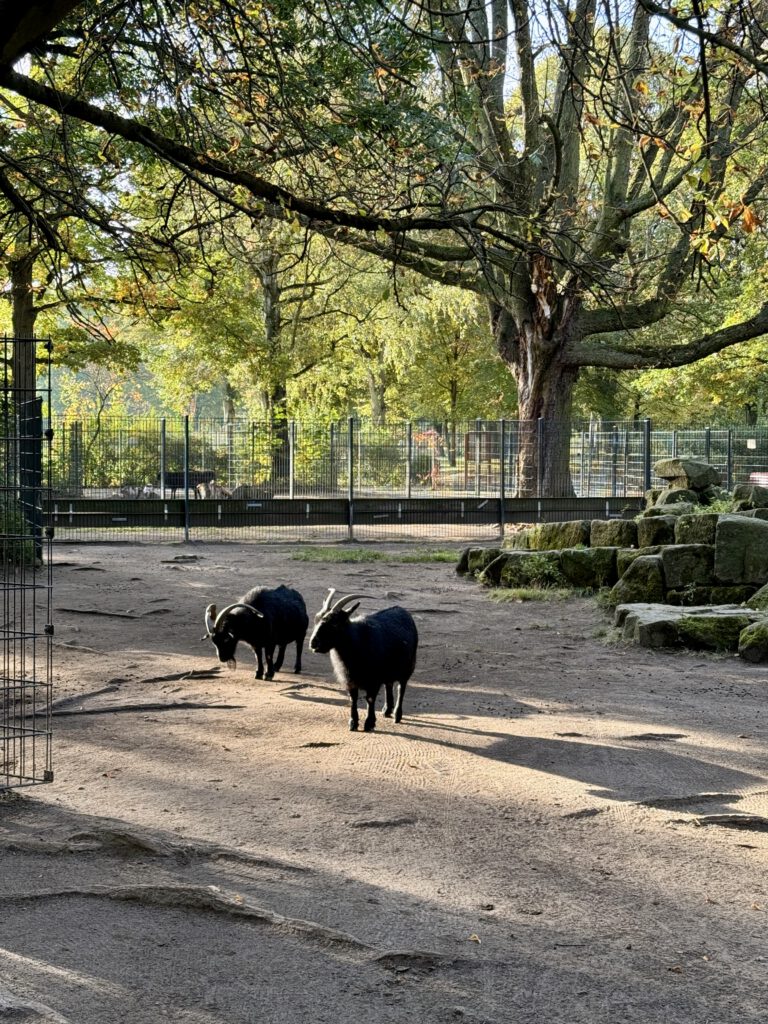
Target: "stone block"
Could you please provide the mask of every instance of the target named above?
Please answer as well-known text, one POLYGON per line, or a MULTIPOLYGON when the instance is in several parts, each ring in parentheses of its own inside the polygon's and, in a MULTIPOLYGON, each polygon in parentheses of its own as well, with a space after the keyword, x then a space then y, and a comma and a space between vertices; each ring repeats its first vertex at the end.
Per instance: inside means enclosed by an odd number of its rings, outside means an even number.
POLYGON ((667 589, 680 589, 689 586, 711 586, 716 583, 713 575, 714 559, 714 546, 702 544, 674 544, 662 548, 661 555, 665 585, 667 589))
POLYGON ((489 548, 479 548, 470 548, 467 561, 468 565, 467 570, 468 574, 478 575, 492 562, 502 553, 500 548, 495 547, 489 548))
POLYGON ((737 651, 740 634, 751 622, 746 614, 736 612, 731 614, 707 615, 683 615, 678 622, 678 633, 680 641, 687 647, 719 651, 737 651))
POLYGON ((501 586, 509 588, 555 585, 562 583, 560 551, 510 551, 501 568, 499 582, 501 586))
POLYGON ((754 663, 762 663, 768 661, 768 621, 753 623, 745 627, 739 635, 738 646, 738 653, 741 658, 754 663))
POLYGON ((636 558, 628 567, 623 575, 614 586, 611 591, 611 600, 612 604, 644 602, 663 602, 665 591, 661 555, 647 555, 636 558))
POLYGON ((768 581, 768 522, 734 514, 720 516, 716 530, 714 571, 718 581, 725 584, 744 584, 761 586, 768 581))
POLYGON ((660 516, 644 517, 637 522, 637 546, 641 548, 674 543, 675 537, 675 525, 677 521, 677 517, 673 515, 658 515, 660 516))
POLYGON ((653 467, 654 474, 667 481, 682 481, 686 487, 696 491, 701 491, 711 485, 720 485, 722 481, 721 474, 712 466, 707 463, 685 456, 658 460, 653 467))
POLYGON ((749 607, 757 610, 768 611, 768 583, 756 591, 746 602, 749 607))
POLYGON ((530 550, 547 551, 558 549, 576 547, 580 545, 586 546, 590 544, 590 524, 588 520, 573 520, 575 521, 544 523, 539 525, 532 530, 528 546, 530 550))
POLYGON ((659 554, 662 546, 656 545, 651 546, 643 546, 636 548, 622 548, 617 550, 617 577, 621 578, 624 574, 631 563, 638 557, 645 555, 659 554))
POLYGON ((699 496, 695 491, 685 488, 668 488, 661 491, 656 502, 656 507, 679 504, 685 502, 695 506, 700 503, 699 496))
POLYGON ((586 589, 597 589, 607 586, 613 586, 617 580, 617 547, 591 547, 564 549, 560 552, 562 575, 568 583, 575 587, 586 589))
POLYGON ((714 544, 717 522, 719 517, 717 513, 696 514, 680 516, 674 523, 674 542, 678 544, 714 544))
POLYGON ((673 516, 678 517, 684 515, 692 514, 699 505, 695 505, 689 502, 680 502, 671 504, 652 506, 641 513, 642 518, 662 516, 673 516))
POLYGON ((747 502, 752 507, 758 508, 759 507, 764 508, 768 507, 768 488, 754 484, 737 484, 732 491, 734 500, 747 502))
POLYGON ((594 547, 637 547, 637 523, 633 520, 614 519, 612 520, 592 520, 590 526, 590 544, 594 547))

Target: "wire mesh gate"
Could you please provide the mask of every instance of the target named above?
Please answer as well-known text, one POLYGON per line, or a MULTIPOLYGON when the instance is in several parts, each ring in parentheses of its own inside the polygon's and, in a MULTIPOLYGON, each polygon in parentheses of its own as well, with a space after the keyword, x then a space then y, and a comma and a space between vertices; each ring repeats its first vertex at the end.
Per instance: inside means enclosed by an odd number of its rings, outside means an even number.
POLYGON ((51 730, 52 678, 52 646, 51 601, 52 597, 51 530, 45 525, 44 511, 49 495, 43 472, 43 447, 50 444, 52 431, 43 429, 43 408, 50 406, 50 343, 26 339, 3 339, 3 375, 0 384, 0 588, 3 615, 0 626, 0 655, 3 664, 0 679, 0 791, 24 785, 52 781, 51 730), (20 360, 39 372, 41 359, 45 367, 42 386, 33 384, 31 390, 14 384, 20 377, 18 370, 20 360))

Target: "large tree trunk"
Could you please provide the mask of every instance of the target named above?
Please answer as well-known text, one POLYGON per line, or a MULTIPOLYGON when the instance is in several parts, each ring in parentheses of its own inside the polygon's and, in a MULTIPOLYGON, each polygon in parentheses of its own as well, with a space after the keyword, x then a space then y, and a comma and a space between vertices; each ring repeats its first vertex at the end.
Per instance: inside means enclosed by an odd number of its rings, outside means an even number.
POLYGON ((564 333, 569 325, 565 322, 549 334, 545 333, 545 324, 529 319, 520 327, 507 315, 496 315, 492 318, 498 348, 517 384, 518 400, 519 438, 516 493, 518 497, 573 497, 574 491, 570 469, 570 444, 573 391, 578 375, 578 368, 568 364, 563 357, 567 342, 564 333))
POLYGON ((12 297, 12 330, 14 339, 12 376, 16 402, 20 406, 26 401, 34 400, 36 392, 36 369, 34 331, 37 313, 34 302, 33 277, 34 257, 31 254, 9 260, 12 297))

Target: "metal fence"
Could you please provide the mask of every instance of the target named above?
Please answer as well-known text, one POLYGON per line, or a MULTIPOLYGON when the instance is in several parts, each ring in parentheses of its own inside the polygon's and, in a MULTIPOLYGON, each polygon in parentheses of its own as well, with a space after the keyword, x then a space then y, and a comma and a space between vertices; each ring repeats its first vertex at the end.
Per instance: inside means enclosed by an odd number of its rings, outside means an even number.
POLYGON ((185 539, 297 539, 316 540, 494 536, 509 522, 577 517, 590 508, 603 515, 634 514, 646 489, 662 484, 653 477, 653 464, 662 457, 686 454, 717 466, 727 487, 746 480, 768 481, 768 427, 707 428, 684 430, 659 429, 649 421, 563 424, 545 422, 475 420, 451 425, 399 422, 382 425, 354 419, 332 424, 290 421, 282 424, 248 421, 118 418, 102 416, 93 420, 54 420, 50 467, 52 495, 50 511, 57 538, 138 539, 181 537, 185 539), (556 506, 547 495, 564 494, 556 506))
MULTIPOLYGON (((42 466, 51 460, 42 456, 51 439, 43 427, 42 406, 50 401, 50 378, 46 372, 44 387, 38 386, 36 398, 14 388, 9 377, 14 347, 18 358, 19 348, 36 343, 7 339, 0 341, 3 347, 0 386, 0 593, 2 604, 0 631, 0 655, 2 662, 0 681, 0 790, 52 780, 51 753, 52 652, 51 596, 52 592, 51 531, 43 525, 49 494, 42 466)), ((38 368, 47 346, 40 342, 37 357, 38 368)))

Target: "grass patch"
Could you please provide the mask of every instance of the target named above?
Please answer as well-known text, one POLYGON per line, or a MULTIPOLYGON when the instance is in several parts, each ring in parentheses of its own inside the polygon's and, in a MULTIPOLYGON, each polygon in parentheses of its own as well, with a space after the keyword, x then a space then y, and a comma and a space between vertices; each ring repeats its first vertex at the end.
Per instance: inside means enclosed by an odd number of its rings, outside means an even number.
POLYGON ((565 600, 575 595, 572 588, 547 587, 520 587, 516 588, 499 588, 489 591, 490 599, 502 603, 519 603, 529 601, 551 602, 565 600))
POLYGON ((302 548, 292 553, 293 560, 311 562, 344 563, 390 562, 401 563, 426 563, 430 562, 457 563, 459 556, 458 552, 441 549, 419 549, 406 553, 383 552, 366 548, 318 546, 302 548))

